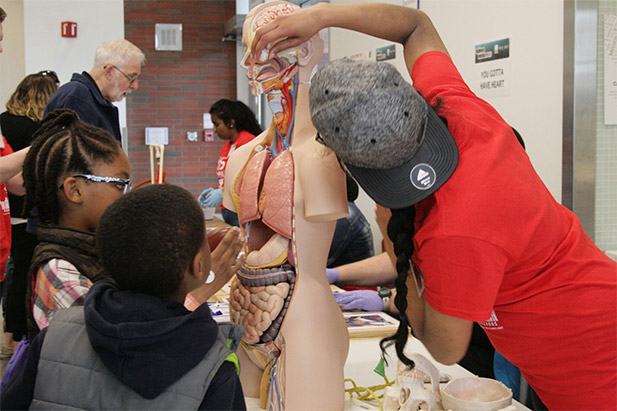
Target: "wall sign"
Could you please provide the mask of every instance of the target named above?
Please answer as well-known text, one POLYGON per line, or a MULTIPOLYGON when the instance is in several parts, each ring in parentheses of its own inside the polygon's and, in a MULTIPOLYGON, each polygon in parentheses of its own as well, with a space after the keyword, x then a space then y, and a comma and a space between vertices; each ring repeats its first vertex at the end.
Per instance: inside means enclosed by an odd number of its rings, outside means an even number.
POLYGON ((77 37, 77 23, 75 22, 66 21, 61 23, 61 35, 62 37, 73 38, 77 37))
POLYGON ((146 145, 165 145, 169 144, 168 127, 145 127, 145 141, 146 145))
POLYGON ((391 45, 379 48, 376 49, 376 54, 375 52, 376 60, 377 62, 382 61, 391 60, 396 58, 396 49, 394 44, 391 45))
POLYGON ((508 95, 511 81, 510 72, 510 49, 509 38, 506 38, 475 45, 475 66, 476 70, 475 85, 475 91, 478 95, 485 96, 503 96, 508 95))

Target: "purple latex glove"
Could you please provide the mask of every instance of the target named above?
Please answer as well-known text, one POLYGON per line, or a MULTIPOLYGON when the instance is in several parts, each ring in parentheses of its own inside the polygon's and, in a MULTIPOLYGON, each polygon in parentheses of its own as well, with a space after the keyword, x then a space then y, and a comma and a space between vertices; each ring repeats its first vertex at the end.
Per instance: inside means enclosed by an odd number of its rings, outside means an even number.
POLYGON ((339 273, 337 269, 335 268, 327 268, 326 271, 327 280, 329 284, 333 284, 339 281, 339 273))
POLYGON ((383 299, 378 295, 377 291, 371 290, 356 290, 342 293, 335 293, 334 296, 337 304, 342 305, 343 310, 361 309, 365 311, 383 311, 384 306, 383 299))

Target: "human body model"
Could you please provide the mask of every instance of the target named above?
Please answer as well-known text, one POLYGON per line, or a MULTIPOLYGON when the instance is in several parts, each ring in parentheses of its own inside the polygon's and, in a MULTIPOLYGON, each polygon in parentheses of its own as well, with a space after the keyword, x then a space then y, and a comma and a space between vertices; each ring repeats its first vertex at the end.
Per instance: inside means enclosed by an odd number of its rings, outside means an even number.
POLYGON ((313 77, 310 92, 311 116, 325 144, 335 152, 356 180, 377 203, 393 210, 387 230, 393 244, 398 275, 396 305, 404 315, 394 340, 399 359, 413 366, 403 351, 408 335, 408 323, 436 360, 448 364, 459 361, 468 348, 473 322, 480 322, 496 349, 519 369, 548 409, 614 409, 617 403, 617 315, 617 265, 592 243, 574 214, 556 202, 538 176, 512 130, 493 108, 475 95, 463 81, 429 18, 419 10, 382 4, 335 5, 322 3, 281 18, 257 32, 252 49, 256 56, 271 43, 283 38, 268 51, 271 55, 303 42, 322 28, 331 26, 354 30, 403 44, 406 64, 413 81, 413 89, 391 65, 343 60, 331 63, 313 77))
MULTIPOLYGON (((312 37, 295 49, 287 50, 278 56, 260 62, 248 53, 244 61, 254 94, 266 93, 274 115, 271 129, 237 150, 228 160, 223 205, 238 212, 240 225, 245 235, 247 258, 232 289, 232 320, 248 327, 239 354, 241 362, 241 379, 246 396, 261 396, 263 406, 269 409, 342 409, 344 396, 343 370, 348 348, 348 338, 344 320, 334 300, 324 274, 328 252, 337 219, 347 214, 344 174, 338 165, 336 157, 314 141, 316 131, 310 119, 308 103, 308 90, 311 71, 323 54, 323 41, 317 37, 312 37)), ((250 11, 244 24, 243 43, 248 50, 255 30, 274 21, 282 15, 296 12, 299 7, 283 2, 269 2, 250 11)))

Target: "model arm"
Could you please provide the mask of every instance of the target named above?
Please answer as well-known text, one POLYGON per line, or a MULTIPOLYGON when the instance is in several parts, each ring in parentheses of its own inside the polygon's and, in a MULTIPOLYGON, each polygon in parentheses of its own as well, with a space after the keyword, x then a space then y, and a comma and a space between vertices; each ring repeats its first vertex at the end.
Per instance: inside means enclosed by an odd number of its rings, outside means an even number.
POLYGON ((273 22, 258 30, 252 43, 252 49, 253 55, 258 56, 267 45, 279 39, 285 39, 273 45, 270 54, 275 54, 280 51, 299 45, 307 40, 321 29, 329 27, 335 27, 352 30, 387 40, 397 42, 404 46, 404 53, 407 66, 410 73, 413 66, 418 57, 429 51, 440 51, 447 54, 447 50, 440 37, 428 16, 422 11, 407 7, 375 3, 357 4, 338 4, 320 3, 292 14, 279 17, 273 22))
POLYGON ((24 160, 29 149, 29 146, 23 149, 8 155, 0 158, 0 183, 4 183, 21 172, 24 160))
MULTIPOLYGON (((406 278, 407 290, 407 309, 405 313, 416 337, 424 344, 434 358, 438 361, 445 364, 455 364, 463 358, 467 351, 471 337, 473 322, 456 317, 443 314, 431 307, 424 298, 424 292, 418 293, 414 274, 411 269, 406 278)), ((396 256, 394 255, 392 242, 387 235, 387 224, 392 216, 390 210, 377 205, 376 219, 386 243, 386 250, 394 266, 396 262, 396 256)))

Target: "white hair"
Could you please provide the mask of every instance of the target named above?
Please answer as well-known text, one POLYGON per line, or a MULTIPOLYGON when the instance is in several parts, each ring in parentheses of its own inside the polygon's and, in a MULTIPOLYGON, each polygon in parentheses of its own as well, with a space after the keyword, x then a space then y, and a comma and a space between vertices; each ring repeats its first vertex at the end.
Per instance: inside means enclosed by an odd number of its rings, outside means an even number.
POLYGON ((103 43, 96 49, 94 61, 94 68, 101 68, 109 64, 112 64, 121 67, 126 67, 129 63, 131 59, 137 59, 142 66, 145 62, 145 54, 136 46, 127 40, 119 40, 103 43))

